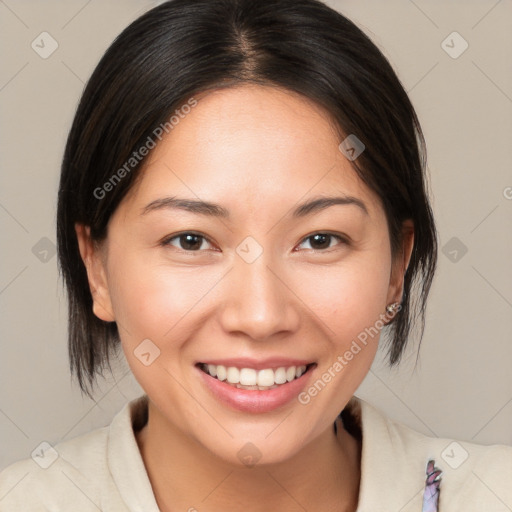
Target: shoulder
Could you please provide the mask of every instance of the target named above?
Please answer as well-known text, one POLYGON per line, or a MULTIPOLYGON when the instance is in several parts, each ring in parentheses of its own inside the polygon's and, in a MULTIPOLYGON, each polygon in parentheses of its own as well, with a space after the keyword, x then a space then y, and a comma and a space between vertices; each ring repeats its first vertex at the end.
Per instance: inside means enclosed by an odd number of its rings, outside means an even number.
MULTIPOLYGON (((377 471, 391 471, 399 482, 407 482, 411 491, 415 489, 417 494, 416 499, 421 501, 426 479, 426 467, 429 460, 434 460, 436 468, 442 471, 440 487, 439 510, 462 511, 512 511, 512 446, 499 444, 485 445, 433 435, 425 435, 412 429, 404 424, 386 417, 380 410, 366 402, 357 399, 362 426, 363 432, 363 463, 366 456, 367 465, 374 464, 377 471), (364 452, 364 437, 369 443, 366 455, 364 452)), ((376 476, 373 468, 370 473, 376 476)))
POLYGON ((490 445, 483 445, 455 439, 422 435, 402 425, 393 422, 393 428, 402 441, 405 452, 424 460, 429 459, 435 460, 435 466, 442 471, 440 489, 440 510, 491 511, 507 511, 512 509, 512 447, 498 444, 490 445))
POLYGON ((113 424, 121 425, 121 430, 115 431, 122 434, 130 426, 130 412, 128 403, 116 416, 110 426, 99 428, 85 434, 52 446, 44 441, 32 453, 30 458, 16 462, 0 472, 0 511, 5 512, 28 510, 35 512, 51 510, 56 511, 79 510, 84 512, 93 511, 126 511, 125 505, 120 496, 109 467, 109 438, 113 424))
POLYGON ((44 510, 73 505, 76 510, 98 510, 98 492, 89 476, 93 474, 101 475, 107 472, 106 458, 107 432, 109 427, 105 427, 53 446, 46 442, 41 443, 28 458, 10 465, 0 473, 0 507, 2 511, 27 510, 44 510))

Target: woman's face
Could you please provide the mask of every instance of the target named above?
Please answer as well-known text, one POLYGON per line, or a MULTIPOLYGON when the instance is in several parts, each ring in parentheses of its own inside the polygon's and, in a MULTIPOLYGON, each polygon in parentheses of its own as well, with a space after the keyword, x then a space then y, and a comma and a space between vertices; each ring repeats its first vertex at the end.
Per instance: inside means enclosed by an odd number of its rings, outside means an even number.
POLYGON ((300 96, 274 88, 248 85, 201 94, 197 104, 149 154, 142 178, 112 215, 103 249, 95 253, 95 270, 88 269, 95 298, 94 312, 104 320, 116 320, 127 362, 170 432, 179 432, 226 460, 240 465, 252 449, 264 464, 284 460, 299 452, 305 445, 327 431, 368 372, 376 352, 386 305, 400 299, 402 272, 392 273, 389 236, 384 212, 377 197, 363 184, 338 146, 340 142, 323 110, 300 96), (260 384, 264 389, 240 389, 219 379, 225 375, 234 382, 239 374, 247 385, 260 384), (329 198, 353 198, 346 202, 314 203, 329 198), (297 379, 300 366, 307 366, 307 371, 297 379), (205 373, 206 363, 217 377, 205 373))

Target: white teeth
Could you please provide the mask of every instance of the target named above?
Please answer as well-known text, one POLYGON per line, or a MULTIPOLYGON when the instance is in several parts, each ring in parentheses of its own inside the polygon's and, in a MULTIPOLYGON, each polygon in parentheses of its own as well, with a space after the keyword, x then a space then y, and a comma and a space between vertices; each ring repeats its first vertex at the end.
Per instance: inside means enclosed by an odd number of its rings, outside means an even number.
POLYGON ((257 375, 256 370, 248 368, 242 368, 240 371, 239 381, 241 385, 248 386, 255 386, 257 383, 257 375))
POLYGON ((236 384, 236 387, 240 389, 257 390, 259 389, 259 387, 255 385, 248 385, 236 384))
POLYGON ((286 381, 286 369, 283 367, 279 367, 275 372, 275 377, 274 377, 276 385, 277 384, 284 384, 286 381))
POLYGON ((238 368, 234 367, 228 367, 227 370, 227 381, 232 384, 236 384, 240 382, 240 371, 238 368))
MULTIPOLYGON (((218 380, 222 381, 226 380, 227 374, 225 366, 219 365, 217 366, 216 367, 216 376, 218 380)), ((210 366, 214 366, 215 368, 215 365, 208 365, 208 369, 210 373, 214 378, 215 376, 210 370, 210 366)))
POLYGON ((274 385, 274 371, 271 369, 266 369, 262 370, 259 370, 258 374, 257 379, 258 386, 263 387, 271 386, 274 385))
POLYGON ((257 370, 250 368, 227 367, 222 365, 204 364, 203 368, 207 373, 221 381, 226 381, 236 387, 244 389, 264 390, 271 389, 287 382, 290 382, 304 374, 306 370, 306 365, 299 366, 281 367, 274 369, 269 368, 267 369, 257 370))

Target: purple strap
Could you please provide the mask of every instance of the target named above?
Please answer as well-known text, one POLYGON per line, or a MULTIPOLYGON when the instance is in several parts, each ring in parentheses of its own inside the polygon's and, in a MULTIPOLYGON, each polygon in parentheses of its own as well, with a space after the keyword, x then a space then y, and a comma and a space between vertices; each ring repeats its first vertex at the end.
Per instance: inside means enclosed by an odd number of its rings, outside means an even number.
POLYGON ((435 467, 435 460, 429 460, 426 469, 426 475, 427 475, 425 488, 423 496, 423 501, 422 512, 439 512, 438 504, 442 471, 435 467))

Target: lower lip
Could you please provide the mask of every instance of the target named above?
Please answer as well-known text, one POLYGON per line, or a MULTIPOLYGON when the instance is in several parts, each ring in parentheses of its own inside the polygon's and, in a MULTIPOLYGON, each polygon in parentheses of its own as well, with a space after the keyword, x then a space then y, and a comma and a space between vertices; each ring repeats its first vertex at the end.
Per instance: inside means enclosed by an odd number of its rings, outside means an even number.
POLYGON ((311 366, 304 374, 290 382, 280 385, 276 388, 265 390, 248 390, 237 388, 213 377, 196 367, 203 381, 216 398, 235 409, 239 411, 254 413, 260 413, 269 412, 283 406, 296 398, 306 385, 315 366, 311 366))

